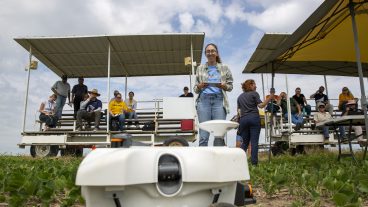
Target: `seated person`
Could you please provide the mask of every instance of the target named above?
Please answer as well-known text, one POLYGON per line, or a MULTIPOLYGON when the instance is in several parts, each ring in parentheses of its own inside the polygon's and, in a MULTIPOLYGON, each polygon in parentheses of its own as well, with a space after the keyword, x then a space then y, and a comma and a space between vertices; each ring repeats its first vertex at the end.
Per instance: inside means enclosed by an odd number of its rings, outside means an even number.
POLYGON ((83 119, 87 121, 90 126, 90 122, 94 121, 95 127, 94 126, 94 131, 96 131, 100 130, 99 126, 101 117, 102 103, 101 101, 96 98, 100 95, 97 89, 93 89, 93 90, 88 92, 89 96, 85 101, 81 102, 81 108, 82 109, 77 112, 77 119, 76 130, 78 131, 82 129, 82 121, 83 119))
POLYGON ((122 100, 122 95, 119 93, 117 93, 116 98, 109 103, 109 112, 110 116, 109 121, 110 127, 112 124, 112 119, 117 119, 119 122, 119 130, 122 131, 123 131, 124 126, 125 122, 125 114, 128 109, 126 105, 122 100))
MULTIPOLYGON (((279 100, 279 96, 277 95, 273 95, 274 98, 272 99, 271 100, 267 105, 265 110, 268 112, 273 112, 274 114, 278 112, 280 110, 280 106, 277 103, 278 98, 279 100)), ((273 88, 270 89, 270 94, 275 94, 275 89, 273 88)), ((266 101, 268 99, 270 95, 267 95, 266 97, 266 101)))
POLYGON ((40 121, 45 123, 45 126, 44 131, 50 130, 48 129, 50 128, 55 128, 58 120, 58 118, 56 115, 56 102, 57 96, 56 94, 52 94, 47 101, 42 102, 39 109, 40 114, 39 119, 40 121))
POLYGON ((345 107, 347 102, 350 100, 354 100, 354 96, 353 95, 347 87, 343 87, 342 89, 342 93, 339 96, 339 100, 338 109, 342 111, 345 111, 345 107))
MULTIPOLYGON (((358 109, 357 102, 354 100, 349 100, 346 104, 345 110, 342 114, 342 116, 351 115, 364 115, 364 113, 362 110, 358 109)), ((363 137, 362 126, 352 126, 352 131, 353 129, 356 137, 357 137, 358 143, 359 143, 361 147, 367 145, 367 140, 364 140, 363 137)), ((339 127, 339 128, 341 136, 345 137, 345 128, 342 126, 339 127)))
MULTIPOLYGON (((299 130, 302 127, 303 123, 303 117, 301 111, 300 105, 297 103, 295 99, 291 98, 290 99, 290 103, 292 123, 296 125, 295 130, 299 130)), ((279 96, 278 102, 277 102, 279 106, 280 106, 282 110, 282 114, 284 115, 285 119, 288 119, 287 99, 287 95, 285 92, 281 92, 279 96)))
POLYGON ((189 93, 189 89, 186 85, 183 90, 184 90, 184 94, 180 95, 180 97, 193 97, 193 95, 190 91, 189 93))
MULTIPOLYGON (((325 104, 321 102, 317 103, 318 111, 315 115, 314 113, 314 121, 315 123, 319 123, 333 118, 332 117, 329 113, 326 112, 325 108, 325 104)), ((328 126, 324 126, 322 130, 323 130, 323 135, 325 139, 328 139, 329 137, 329 128, 328 126)))
POLYGON ((306 99, 304 95, 305 94, 301 94, 301 90, 298 86, 295 90, 295 95, 293 97, 297 102, 300 106, 302 111, 305 112, 308 117, 311 115, 311 106, 308 104, 307 103, 306 99))
POLYGON ((114 90, 113 94, 114 96, 115 97, 111 98, 109 102, 110 102, 116 99, 117 94, 121 93, 117 90, 114 90))
MULTIPOLYGON (((127 108, 126 114, 126 118, 131 119, 138 119, 136 111, 137 107, 137 102, 134 98, 133 100, 134 94, 135 93, 131 91, 128 95, 129 97, 126 101, 125 99, 125 103, 128 109, 127 108)), ((135 124, 138 129, 139 125, 138 121, 135 121, 135 124)), ((128 122, 128 124, 131 124, 131 122, 128 122)))
MULTIPOLYGON (((325 105, 327 111, 332 115, 333 115, 333 106, 329 101, 328 96, 323 93, 325 89, 323 86, 320 86, 318 90, 313 94, 309 97, 312 99, 313 98, 315 99, 316 107, 318 102, 323 102, 325 105)), ((319 110, 317 109, 316 109, 317 111, 319 110)))

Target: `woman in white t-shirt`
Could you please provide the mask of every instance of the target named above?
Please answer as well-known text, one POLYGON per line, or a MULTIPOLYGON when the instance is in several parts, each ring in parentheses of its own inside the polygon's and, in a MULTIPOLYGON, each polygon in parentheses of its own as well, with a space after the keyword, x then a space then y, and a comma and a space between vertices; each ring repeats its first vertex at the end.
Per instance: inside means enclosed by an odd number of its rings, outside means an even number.
POLYGON ((56 94, 52 94, 49 98, 49 99, 41 103, 39 110, 40 114, 39 119, 40 121, 45 123, 45 126, 44 131, 50 130, 48 129, 50 128, 55 128, 58 120, 58 118, 55 113, 56 113, 56 101, 57 97, 56 94))

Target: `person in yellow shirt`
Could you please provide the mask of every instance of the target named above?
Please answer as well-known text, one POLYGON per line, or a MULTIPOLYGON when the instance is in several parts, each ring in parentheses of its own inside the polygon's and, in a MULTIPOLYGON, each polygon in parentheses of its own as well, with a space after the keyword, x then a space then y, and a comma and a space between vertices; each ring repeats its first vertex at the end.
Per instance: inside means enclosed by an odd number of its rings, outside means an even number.
POLYGON ((347 87, 343 87, 342 89, 342 93, 339 96, 339 104, 338 106, 339 110, 344 111, 345 111, 346 107, 346 103, 350 100, 354 100, 354 96, 353 95, 347 87))
POLYGON ((109 109, 110 117, 109 122, 111 130, 112 128, 112 120, 114 119, 118 120, 119 124, 119 130, 122 131, 123 131, 125 122, 125 114, 128 110, 128 108, 125 103, 126 102, 122 101, 122 96, 119 92, 116 96, 116 98, 109 103, 109 109))

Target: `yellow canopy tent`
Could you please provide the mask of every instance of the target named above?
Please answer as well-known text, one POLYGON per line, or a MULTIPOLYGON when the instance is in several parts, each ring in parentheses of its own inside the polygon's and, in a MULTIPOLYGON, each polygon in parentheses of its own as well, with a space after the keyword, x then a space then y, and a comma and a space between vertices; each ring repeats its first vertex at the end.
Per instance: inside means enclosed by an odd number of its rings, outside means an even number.
MULTIPOLYGON (((368 76, 368 0, 326 0, 320 6, 292 35, 283 35, 282 38, 267 34, 262 39, 256 50, 245 67, 243 73, 272 73, 325 75, 358 76, 360 79, 362 107, 365 113, 365 125, 368 130, 367 103, 365 93, 363 78, 368 76), (276 38, 276 42, 271 40, 276 38)), ((366 156, 367 148, 366 146, 364 156, 366 156)))

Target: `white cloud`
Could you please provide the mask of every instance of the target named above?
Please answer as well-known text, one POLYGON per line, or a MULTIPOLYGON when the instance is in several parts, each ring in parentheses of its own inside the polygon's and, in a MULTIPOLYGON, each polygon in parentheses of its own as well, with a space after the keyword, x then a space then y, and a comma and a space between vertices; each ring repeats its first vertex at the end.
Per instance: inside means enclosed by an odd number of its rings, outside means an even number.
POLYGON ((291 33, 322 3, 322 0, 284 0, 282 1, 259 1, 259 3, 264 8, 260 11, 253 11, 247 12, 246 17, 248 24, 261 30, 265 32, 279 32, 284 33, 286 32, 291 33))
POLYGON ((180 30, 180 32, 187 32, 191 31, 192 28, 195 22, 194 21, 193 17, 190 13, 186 12, 186 13, 179 14, 180 30))

